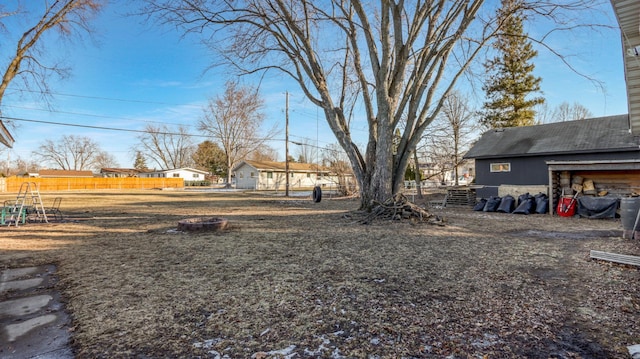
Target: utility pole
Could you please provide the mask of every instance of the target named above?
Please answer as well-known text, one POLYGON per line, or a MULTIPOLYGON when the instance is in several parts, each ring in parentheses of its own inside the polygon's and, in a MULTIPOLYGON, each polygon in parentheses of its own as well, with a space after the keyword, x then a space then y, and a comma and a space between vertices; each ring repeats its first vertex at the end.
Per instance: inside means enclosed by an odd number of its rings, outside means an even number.
POLYGON ((285 117, 286 121, 285 138, 285 175, 286 179, 285 186, 286 186, 285 191, 285 197, 289 197, 289 151, 288 147, 289 141, 288 136, 289 138, 289 95, 287 90, 286 95, 286 106, 285 117))

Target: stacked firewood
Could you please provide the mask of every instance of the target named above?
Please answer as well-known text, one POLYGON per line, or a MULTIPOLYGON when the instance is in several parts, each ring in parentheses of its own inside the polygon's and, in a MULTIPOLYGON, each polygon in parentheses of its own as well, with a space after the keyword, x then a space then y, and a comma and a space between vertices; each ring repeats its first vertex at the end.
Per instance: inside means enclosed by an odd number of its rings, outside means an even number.
POLYGON ((376 220, 395 220, 399 221, 406 220, 412 223, 417 222, 422 222, 439 225, 444 225, 444 220, 441 218, 429 212, 425 209, 411 202, 402 194, 396 194, 391 198, 381 203, 379 202, 374 202, 374 205, 370 213, 364 218, 358 221, 363 224, 369 224, 376 220))

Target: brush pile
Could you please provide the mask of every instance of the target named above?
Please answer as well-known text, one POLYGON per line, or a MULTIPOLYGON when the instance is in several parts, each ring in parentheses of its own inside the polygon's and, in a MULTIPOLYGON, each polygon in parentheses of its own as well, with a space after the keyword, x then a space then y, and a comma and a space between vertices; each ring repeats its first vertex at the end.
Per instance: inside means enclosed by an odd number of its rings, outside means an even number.
POLYGON ((379 202, 374 202, 374 205, 370 213, 358 222, 362 224, 369 224, 376 220, 396 220, 398 221, 407 220, 412 223, 417 222, 425 222, 431 224, 444 225, 443 219, 429 212, 425 209, 409 201, 405 195, 399 193, 394 195, 393 197, 381 203, 379 202))

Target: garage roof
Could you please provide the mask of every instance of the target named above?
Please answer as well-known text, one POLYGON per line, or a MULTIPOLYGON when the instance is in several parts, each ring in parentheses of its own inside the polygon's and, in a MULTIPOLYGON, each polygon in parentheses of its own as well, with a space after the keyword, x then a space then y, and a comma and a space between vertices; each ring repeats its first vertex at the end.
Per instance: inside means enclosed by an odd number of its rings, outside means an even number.
POLYGON ((628 120, 628 115, 617 115, 590 119, 552 123, 542 125, 496 129, 485 132, 477 142, 466 154, 464 158, 488 158, 534 156, 552 154, 613 152, 626 151, 636 151, 640 154, 640 136, 634 136, 629 133, 628 120))
POLYGON ((640 135, 640 1, 636 0, 611 0, 621 30, 623 50, 623 54, 627 92, 629 113, 629 119, 631 131, 636 135, 640 135))

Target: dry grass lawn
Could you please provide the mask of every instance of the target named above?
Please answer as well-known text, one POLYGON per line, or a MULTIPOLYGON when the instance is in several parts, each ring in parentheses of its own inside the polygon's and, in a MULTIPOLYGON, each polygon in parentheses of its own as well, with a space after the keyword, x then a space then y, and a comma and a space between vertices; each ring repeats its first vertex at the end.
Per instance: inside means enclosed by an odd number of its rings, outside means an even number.
MULTIPOLYGON (((135 191, 122 193, 105 191, 42 194, 46 203, 61 195, 64 223, 30 224, 15 228, 0 227, 0 264, 3 268, 55 263, 58 267, 59 286, 73 320, 73 345, 78 358, 134 357, 139 358, 187 357, 220 358, 495 358, 518 357, 541 358, 628 358, 627 345, 640 344, 640 273, 637 268, 589 260, 589 249, 640 255, 638 242, 620 238, 620 221, 484 213, 463 209, 434 210, 447 219, 447 226, 391 222, 380 222, 369 225, 356 224, 357 199, 325 199, 319 204, 305 198, 287 198, 255 194, 172 191, 135 191), (176 233, 178 220, 194 217, 226 217, 231 228, 219 233, 176 233)), ((13 195, 2 195, 0 200, 13 199, 13 195)))

